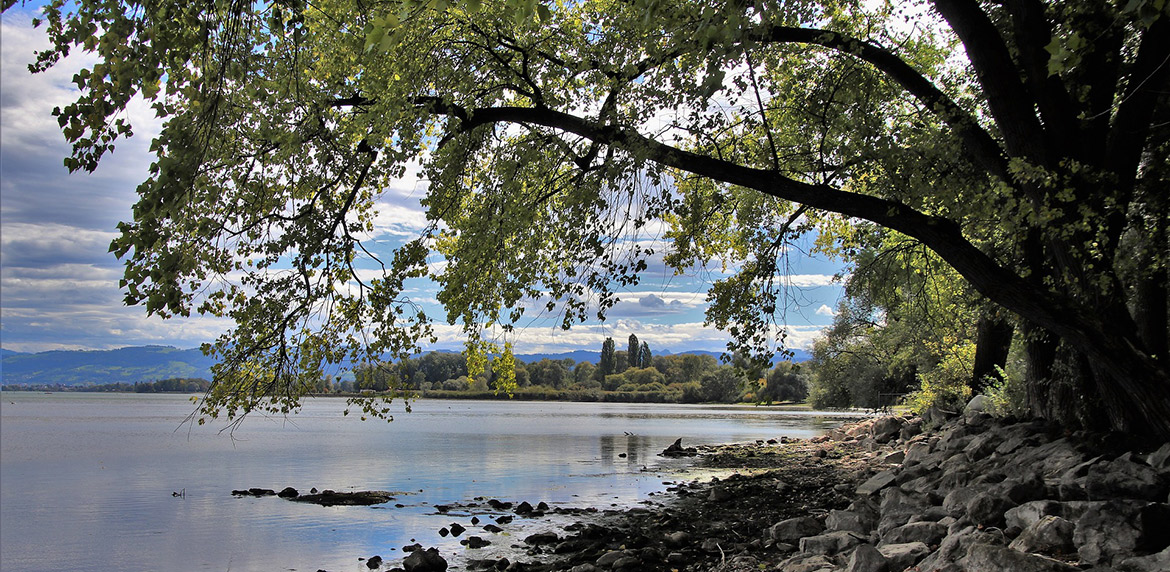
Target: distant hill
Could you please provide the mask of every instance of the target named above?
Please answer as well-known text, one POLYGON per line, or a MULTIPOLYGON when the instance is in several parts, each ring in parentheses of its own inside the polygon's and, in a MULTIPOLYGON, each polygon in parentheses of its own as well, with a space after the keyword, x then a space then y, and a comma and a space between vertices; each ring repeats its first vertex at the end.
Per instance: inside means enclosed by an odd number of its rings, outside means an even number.
MULTIPOLYGON (((0 383, 15 385, 95 385, 117 383, 151 382, 171 378, 198 378, 211 379, 213 360, 203 355, 199 349, 182 349, 166 346, 142 346, 108 350, 83 351, 79 350, 59 350, 35 353, 26 353, 0 349, 0 383)), ((516 358, 527 364, 546 359, 560 360, 568 358, 577 362, 586 361, 597 364, 600 357, 597 351, 576 350, 571 352, 536 354, 519 354, 516 358)), ((811 356, 805 350, 794 350, 793 362, 807 361, 811 356)), ((681 353, 704 354, 719 358, 722 352, 710 351, 690 351, 681 353)), ((670 351, 664 350, 654 355, 673 355, 670 351)))
POLYGON ((59 350, 35 353, 25 353, 3 350, 0 354, 2 383, 16 385, 22 384, 77 385, 148 382, 171 378, 211 378, 210 366, 215 363, 198 349, 182 349, 166 346, 145 346, 93 351, 59 350))

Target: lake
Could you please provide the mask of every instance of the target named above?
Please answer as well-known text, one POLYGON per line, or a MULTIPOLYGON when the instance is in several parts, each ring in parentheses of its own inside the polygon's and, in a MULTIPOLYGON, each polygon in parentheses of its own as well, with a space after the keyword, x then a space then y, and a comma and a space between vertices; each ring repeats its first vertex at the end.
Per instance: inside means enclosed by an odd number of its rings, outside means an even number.
POLYGON ((391 564, 405 556, 401 548, 413 542, 435 547, 456 566, 462 558, 487 558, 537 530, 566 525, 572 520, 518 518, 497 536, 474 528, 468 511, 437 512, 435 505, 483 504, 477 498, 568 507, 630 507, 646 501, 689 463, 656 455, 681 436, 685 445, 737 442, 786 436, 811 437, 842 423, 846 416, 821 412, 793 412, 761 407, 640 404, 427 400, 415 402, 411 414, 398 409, 391 423, 342 415, 344 399, 310 399, 302 411, 286 418, 250 417, 231 435, 221 425, 201 427, 182 423, 194 408, 185 395, 3 392, 0 407, 0 571, 76 571, 369 571, 359 559, 379 554, 391 564), (397 501, 372 507, 325 507, 275 498, 232 497, 231 490, 258 487, 279 490, 289 485, 297 489, 396 490, 397 501), (437 531, 456 521, 494 545, 470 551, 437 531))

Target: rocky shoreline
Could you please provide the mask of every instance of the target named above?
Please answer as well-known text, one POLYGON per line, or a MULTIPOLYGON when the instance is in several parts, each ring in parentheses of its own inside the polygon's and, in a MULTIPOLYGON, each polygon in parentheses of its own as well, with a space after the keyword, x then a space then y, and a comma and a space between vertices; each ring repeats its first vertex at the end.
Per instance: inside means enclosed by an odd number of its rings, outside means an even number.
MULTIPOLYGON (((848 425, 816 439, 774 441, 698 448, 699 466, 728 471, 725 476, 702 482, 677 483, 648 507, 617 511, 579 510, 567 512, 580 520, 559 532, 536 533, 513 545, 510 557, 477 560, 469 549, 465 566, 473 570, 554 571, 590 572, 613 570, 746 572, 764 570, 781 572, 1012 571, 1166 572, 1170 565, 1170 443, 1125 447, 1123 435, 1066 434, 1042 422, 996 419, 984 413, 977 397, 961 415, 934 410, 922 417, 881 417, 848 425)), ((437 550, 408 547, 414 551, 396 568, 377 562, 371 569, 402 569, 408 572, 442 571, 449 567, 437 550)))

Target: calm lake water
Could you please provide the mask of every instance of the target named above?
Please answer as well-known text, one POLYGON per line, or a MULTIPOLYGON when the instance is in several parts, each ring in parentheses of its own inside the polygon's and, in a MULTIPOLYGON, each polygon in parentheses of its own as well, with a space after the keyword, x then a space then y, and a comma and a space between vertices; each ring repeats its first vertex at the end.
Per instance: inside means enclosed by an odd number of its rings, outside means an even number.
POLYGON ((214 427, 182 424, 193 407, 185 395, 47 394, 4 392, 0 407, 0 571, 76 571, 369 571, 358 558, 380 555, 390 564, 404 557, 402 547, 415 541, 436 548, 456 566, 464 558, 486 558, 537 530, 571 523, 518 518, 497 536, 472 527, 469 512, 438 513, 433 505, 472 503, 477 497, 574 507, 633 506, 657 492, 687 463, 656 456, 680 436, 685 445, 750 441, 781 436, 811 437, 845 420, 830 413, 794 413, 754 407, 513 402, 418 401, 410 414, 398 410, 392 423, 342 416, 343 399, 311 399, 300 413, 286 418, 250 417, 232 436, 214 427), (274 498, 235 498, 230 490, 254 487, 279 489, 289 486, 299 489, 401 491, 396 501, 376 507, 324 507, 274 498), (476 552, 437 530, 456 521, 494 544, 476 552))

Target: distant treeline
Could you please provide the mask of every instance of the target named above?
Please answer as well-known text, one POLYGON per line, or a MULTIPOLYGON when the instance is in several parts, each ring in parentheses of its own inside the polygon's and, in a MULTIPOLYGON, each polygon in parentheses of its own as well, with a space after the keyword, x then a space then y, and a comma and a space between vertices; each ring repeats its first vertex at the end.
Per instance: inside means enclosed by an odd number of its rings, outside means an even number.
MULTIPOLYGON (((807 395, 807 374, 788 361, 769 369, 737 356, 731 364, 720 364, 713 356, 702 354, 653 355, 648 345, 631 334, 626 351, 617 351, 613 339, 605 339, 599 364, 569 359, 544 359, 531 363, 516 362, 513 398, 525 400, 613 401, 686 403, 719 402, 725 403, 802 401, 807 395)), ((465 358, 459 354, 433 352, 418 358, 357 367, 354 381, 330 382, 321 392, 364 392, 405 391, 433 398, 496 398, 496 379, 490 368, 473 379, 469 378, 465 358)))
POLYGON ((44 384, 33 384, 5 385, 1 387, 5 391, 42 391, 65 392, 123 392, 146 393, 200 393, 205 392, 210 388, 211 382, 201 378, 171 378, 152 382, 118 383, 82 385, 44 384))

